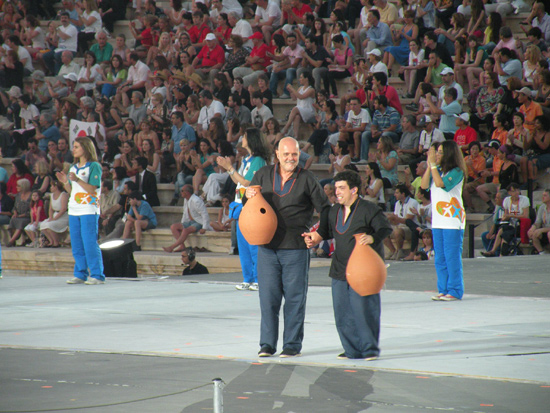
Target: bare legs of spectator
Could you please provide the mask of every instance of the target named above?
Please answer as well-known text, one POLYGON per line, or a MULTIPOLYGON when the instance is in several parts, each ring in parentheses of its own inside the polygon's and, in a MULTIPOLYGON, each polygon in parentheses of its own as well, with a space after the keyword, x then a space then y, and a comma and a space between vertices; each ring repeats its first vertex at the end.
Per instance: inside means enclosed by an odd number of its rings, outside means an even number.
POLYGON ((406 70, 404 71, 405 83, 408 87, 407 92, 410 96, 414 94, 414 92, 413 88, 416 81, 417 70, 406 70))
MULTIPOLYGON (((469 89, 470 91, 474 89, 478 86, 478 82, 479 76, 483 71, 483 69, 479 67, 469 67, 467 68, 466 69, 466 75, 468 82, 469 89)), ((458 83, 462 85, 464 84, 463 78, 459 79, 461 80, 457 80, 457 84, 458 83)))
POLYGON ((533 245, 535 248, 539 253, 543 251, 544 251, 544 247, 542 245, 542 239, 545 238, 550 242, 550 232, 544 232, 544 229, 542 228, 531 227, 528 232, 528 236, 532 241, 533 245))
POLYGON ((11 236, 10 241, 9 239, 8 247, 13 247, 17 241, 21 236, 23 234, 23 230, 21 229, 8 229, 9 233, 11 236))
POLYGON ((188 236, 193 233, 196 232, 196 228, 194 226, 190 226, 186 228, 184 228, 182 223, 176 223, 172 224, 170 228, 172 232, 172 234, 176 241, 168 247, 163 247, 163 251, 171 253, 172 252, 181 252, 185 247, 185 242, 188 236))
POLYGON ((200 186, 206 182, 207 177, 203 169, 198 169, 193 177, 193 184, 194 194, 198 195, 199 194, 200 186))
POLYGON ((294 138, 298 139, 299 134, 299 130, 300 124, 302 120, 299 109, 295 106, 290 113, 288 120, 286 124, 283 128, 281 132, 282 132, 282 134, 286 136, 291 124, 293 125, 293 128, 294 138))
POLYGON ((122 238, 125 239, 129 239, 133 228, 135 232, 135 241, 137 246, 141 246, 142 231, 146 229, 148 225, 149 221, 147 219, 141 220, 134 219, 132 220, 128 220, 126 221, 122 238))
POLYGON ((47 238, 47 239, 51 247, 56 247, 60 245, 60 238, 61 234, 55 232, 50 229, 45 229, 40 232, 47 238))

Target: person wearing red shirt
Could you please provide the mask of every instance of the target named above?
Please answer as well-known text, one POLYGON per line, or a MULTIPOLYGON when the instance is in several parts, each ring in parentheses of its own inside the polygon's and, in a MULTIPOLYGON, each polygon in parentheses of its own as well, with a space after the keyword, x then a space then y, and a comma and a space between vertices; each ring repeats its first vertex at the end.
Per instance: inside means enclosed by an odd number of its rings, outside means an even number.
POLYGON ((267 72, 265 68, 271 64, 271 60, 267 55, 269 48, 264 42, 263 36, 260 32, 256 32, 248 38, 252 40, 254 46, 244 65, 233 69, 233 74, 234 78, 241 77, 243 78, 243 87, 248 88, 251 84, 255 84, 260 74, 267 72))
POLYGON ((469 126, 470 116, 467 112, 458 115, 454 115, 456 118, 456 125, 458 129, 455 133, 453 141, 454 140, 464 153, 467 151, 470 143, 477 140, 477 132, 473 128, 469 126))
POLYGON ((225 54, 223 49, 219 44, 219 42, 213 33, 208 33, 205 37, 205 44, 193 61, 192 66, 197 74, 199 74, 203 80, 207 78, 211 85, 214 77, 225 62, 225 54))
POLYGON ((388 78, 386 74, 382 72, 375 72, 373 75, 372 85, 373 84, 372 90, 369 94, 369 106, 373 112, 374 110, 374 97, 384 95, 388 101, 388 106, 390 106, 397 110, 402 117, 403 111, 400 100, 398 94, 396 90, 393 86, 387 85, 388 78))
POLYGON ((193 46, 197 50, 201 48, 205 45, 205 41, 206 37, 211 31, 210 27, 206 23, 204 18, 204 14, 200 11, 195 11, 192 16, 194 25, 188 30, 188 33, 193 46))
POLYGON ((283 25, 283 30, 288 34, 294 32, 295 26, 298 26, 301 30, 303 26, 305 18, 305 13, 312 13, 312 10, 310 6, 306 4, 304 4, 302 0, 291 0, 291 2, 282 4, 283 20, 286 24, 283 25))

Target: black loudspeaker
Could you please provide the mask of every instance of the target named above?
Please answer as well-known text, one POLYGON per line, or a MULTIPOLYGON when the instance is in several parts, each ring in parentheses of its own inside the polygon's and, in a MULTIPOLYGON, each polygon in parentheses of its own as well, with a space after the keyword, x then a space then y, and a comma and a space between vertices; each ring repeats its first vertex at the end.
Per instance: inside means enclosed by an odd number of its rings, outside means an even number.
POLYGON ((116 240, 107 241, 101 244, 100 245, 104 267, 104 273, 106 277, 129 278, 137 278, 137 265, 134 259, 133 252, 136 248, 134 239, 114 239, 116 240))

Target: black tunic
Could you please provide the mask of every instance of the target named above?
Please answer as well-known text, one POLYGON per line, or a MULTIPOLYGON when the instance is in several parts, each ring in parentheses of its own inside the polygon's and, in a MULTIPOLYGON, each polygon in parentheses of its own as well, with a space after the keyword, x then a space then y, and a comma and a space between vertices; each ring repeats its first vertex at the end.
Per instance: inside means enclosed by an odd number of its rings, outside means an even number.
POLYGON ((354 234, 365 233, 372 236, 375 241, 370 245, 384 260, 384 249, 383 240, 392 233, 392 227, 383 211, 374 203, 359 198, 355 203, 351 205, 351 211, 346 221, 343 221, 344 213, 344 205, 335 204, 330 210, 327 218, 321 220, 318 232, 323 239, 329 239, 334 238, 336 246, 329 274, 330 277, 339 280, 346 280, 345 270, 350 256, 355 246, 355 241, 354 234))
POLYGON ((280 188, 279 164, 264 167, 257 171, 251 181, 251 185, 260 185, 262 195, 275 211, 278 222, 276 232, 271 242, 264 246, 271 249, 307 249, 301 234, 308 231, 312 224, 314 209, 322 215, 327 213, 330 205, 327 196, 317 180, 312 173, 299 167, 294 172, 291 178, 285 183, 284 187, 280 188))

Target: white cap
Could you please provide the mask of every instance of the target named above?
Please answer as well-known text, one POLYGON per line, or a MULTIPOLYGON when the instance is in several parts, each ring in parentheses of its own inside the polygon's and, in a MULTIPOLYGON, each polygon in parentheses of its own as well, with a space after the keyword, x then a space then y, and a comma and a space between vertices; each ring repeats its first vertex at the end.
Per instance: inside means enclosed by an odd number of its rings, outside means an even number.
POLYGON ((76 82, 78 81, 77 76, 75 73, 70 73, 63 76, 63 78, 67 80, 72 80, 70 81, 76 82))
POLYGON ((205 38, 205 40, 209 41, 216 40, 216 36, 212 33, 208 33, 205 38))
POLYGON ((463 112, 465 113, 463 113, 459 115, 455 115, 457 114, 453 115, 458 118, 461 118, 463 121, 468 122, 470 121, 470 117, 469 113, 463 112))
POLYGON ((370 52, 367 52, 367 55, 373 55, 380 56, 382 55, 380 50, 378 49, 374 49, 370 52))
POLYGON ((454 74, 454 72, 452 68, 448 67, 446 68, 445 68, 441 71, 441 75, 454 74))

